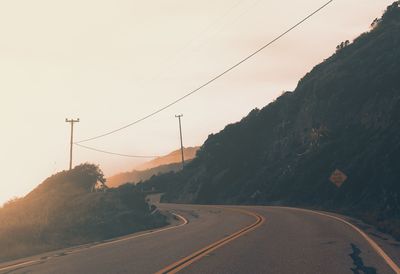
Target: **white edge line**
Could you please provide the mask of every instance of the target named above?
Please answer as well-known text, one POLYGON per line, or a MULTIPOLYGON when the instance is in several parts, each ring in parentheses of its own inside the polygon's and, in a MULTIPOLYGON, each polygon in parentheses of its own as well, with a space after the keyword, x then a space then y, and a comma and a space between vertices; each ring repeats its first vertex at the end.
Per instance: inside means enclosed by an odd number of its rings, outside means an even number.
POLYGON ((400 268, 379 245, 364 232, 356 226, 347 221, 342 218, 332 215, 316 211, 306 209, 287 207, 276 207, 279 208, 289 209, 307 212, 327 217, 334 219, 343 223, 347 225, 353 229, 361 235, 370 245, 375 251, 379 255, 383 258, 386 263, 394 270, 396 274, 400 274, 400 268))
POLYGON ((164 228, 157 230, 147 232, 137 235, 124 238, 108 242, 98 244, 93 246, 94 247, 98 247, 116 243, 125 241, 141 237, 149 235, 154 234, 165 231, 178 228, 187 224, 188 224, 188 220, 182 216, 178 214, 174 213, 171 213, 175 216, 179 218, 182 222, 182 223, 176 226, 172 226, 164 228))
MULTIPOLYGON (((180 215, 175 213, 170 213, 173 215, 179 218, 182 222, 181 224, 164 228, 157 230, 142 233, 138 235, 127 237, 120 239, 108 242, 93 245, 88 248, 94 248, 102 246, 104 246, 133 239, 149 235, 154 234, 173 229, 175 229, 188 224, 188 220, 184 217, 180 215)), ((32 260, 16 264, 11 265, 1 268, 0 267, 0 271, 2 271, 20 267, 25 265, 37 263, 43 261, 39 259, 37 260, 32 260)), ((69 252, 65 252, 69 254, 70 254, 79 252, 83 250, 87 249, 87 247, 82 247, 84 248, 78 248, 69 252)), ((50 256, 50 258, 55 256, 53 255, 54 256, 50 256)))
POLYGON ((10 265, 0 269, 0 271, 8 270, 9 269, 18 268, 18 267, 26 265, 35 263, 41 261, 39 260, 30 260, 32 261, 28 261, 12 265, 10 265))

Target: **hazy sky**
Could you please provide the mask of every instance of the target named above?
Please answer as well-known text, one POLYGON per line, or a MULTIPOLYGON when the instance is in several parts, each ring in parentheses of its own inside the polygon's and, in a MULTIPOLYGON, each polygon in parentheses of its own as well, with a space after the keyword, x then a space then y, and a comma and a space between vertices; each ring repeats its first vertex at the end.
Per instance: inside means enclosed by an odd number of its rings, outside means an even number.
MULTIPOLYGON (((61 1, 47 0, 14 0, 0 2, 0 111, 2 123, 0 149, 1 181, 0 204, 12 197, 24 195, 49 175, 68 167, 69 127, 64 118, 80 118, 81 122, 76 125, 76 140, 87 138, 124 125, 187 93, 258 48, 326 2, 322 0, 293 0, 284 2, 268 0, 220 0, 186 1, 80 0, 61 1)), ((210 133, 219 132, 226 124, 239 120, 253 108, 265 106, 285 90, 294 90, 299 79, 315 65, 332 54, 337 44, 368 30, 370 24, 393 0, 336 0, 327 8, 302 26, 237 69, 198 93, 157 116, 121 132, 86 144, 100 148, 126 154, 163 154, 179 148, 178 124, 174 114, 183 113, 184 145, 189 146, 202 144, 210 133)), ((131 169, 139 160, 101 154, 76 148, 74 164, 87 161, 100 164, 107 176, 119 171, 131 169)))

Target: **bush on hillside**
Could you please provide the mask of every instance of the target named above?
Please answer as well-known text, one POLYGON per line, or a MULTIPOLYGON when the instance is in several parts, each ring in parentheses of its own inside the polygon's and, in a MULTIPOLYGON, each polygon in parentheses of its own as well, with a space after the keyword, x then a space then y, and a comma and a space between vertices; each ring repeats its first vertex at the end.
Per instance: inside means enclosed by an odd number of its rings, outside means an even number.
POLYGON ((59 248, 102 240, 149 228, 165 225, 165 218, 159 214, 151 214, 149 206, 145 200, 145 195, 132 185, 124 185, 117 188, 104 191, 93 191, 96 183, 104 184, 104 177, 97 165, 83 164, 70 171, 64 171, 51 176, 25 197, 11 200, 0 209, 0 246, 5 248, 0 248, 0 261, 2 261, 59 248))

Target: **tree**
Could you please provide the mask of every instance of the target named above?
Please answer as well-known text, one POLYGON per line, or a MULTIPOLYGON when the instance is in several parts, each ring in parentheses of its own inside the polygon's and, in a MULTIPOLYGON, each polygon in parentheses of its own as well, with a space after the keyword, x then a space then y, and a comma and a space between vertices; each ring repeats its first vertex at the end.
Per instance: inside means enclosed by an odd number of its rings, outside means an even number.
POLYGON ((350 43, 350 41, 348 40, 344 41, 346 42, 341 42, 336 48, 336 50, 337 52, 348 46, 350 43))
POLYGON ((95 189, 97 183, 100 183, 101 185, 105 185, 106 180, 102 171, 99 167, 100 166, 92 164, 86 163, 85 163, 75 167, 74 169, 70 171, 71 181, 86 189, 89 193, 95 189))
POLYGON ((377 27, 381 21, 381 19, 379 18, 375 18, 371 24, 370 27, 373 29, 377 27))

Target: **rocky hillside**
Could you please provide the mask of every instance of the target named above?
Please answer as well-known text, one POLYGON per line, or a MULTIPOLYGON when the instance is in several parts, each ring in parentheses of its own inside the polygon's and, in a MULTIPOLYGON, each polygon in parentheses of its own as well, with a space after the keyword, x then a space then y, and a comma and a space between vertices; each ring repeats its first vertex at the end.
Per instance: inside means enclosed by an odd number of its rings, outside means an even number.
POLYGON ((155 177, 144 184, 148 187, 153 187, 166 193, 164 200, 183 202, 206 203, 280 204, 306 206, 336 210, 357 214, 392 231, 399 230, 400 210, 400 13, 399 2, 394 2, 387 10, 381 19, 376 19, 369 32, 363 34, 353 41, 340 44, 334 54, 302 78, 294 92, 288 92, 261 110, 255 109, 239 122, 228 126, 218 134, 211 135, 198 152, 198 156, 181 172, 155 177), (333 184, 329 179, 336 168, 347 175, 347 180, 339 187, 333 184))

